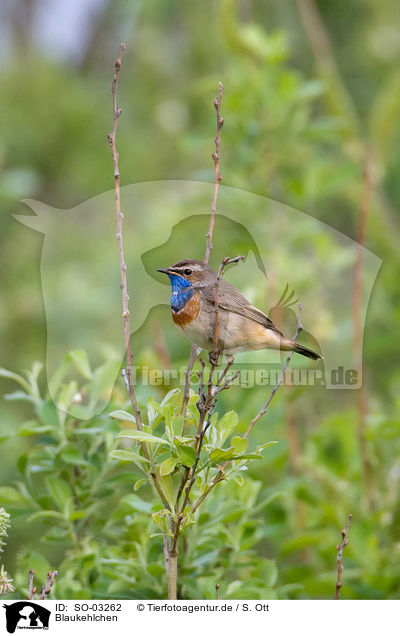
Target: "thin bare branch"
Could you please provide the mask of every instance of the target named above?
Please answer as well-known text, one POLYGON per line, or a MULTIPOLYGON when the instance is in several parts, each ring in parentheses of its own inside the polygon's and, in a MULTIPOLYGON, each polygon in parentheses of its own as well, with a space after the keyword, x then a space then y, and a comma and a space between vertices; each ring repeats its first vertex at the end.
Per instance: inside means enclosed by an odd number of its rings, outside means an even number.
POLYGON ((55 580, 58 574, 58 570, 50 570, 47 575, 45 584, 42 588, 41 593, 39 597, 40 600, 43 600, 47 598, 47 597, 50 593, 53 586, 54 586, 55 580))
POLYGON ((120 56, 116 61, 114 75, 112 80, 111 87, 113 110, 113 123, 112 132, 108 134, 108 140, 111 148, 114 170, 115 200, 115 206, 117 225, 117 238, 121 280, 120 284, 122 293, 123 321, 123 330, 126 353, 126 369, 124 375, 128 389, 129 395, 136 420, 137 427, 140 431, 142 427, 141 413, 138 406, 133 379, 133 357, 131 344, 131 340, 129 300, 127 281, 127 267, 124 256, 123 235, 123 220, 124 216, 121 210, 120 193, 120 176, 118 160, 119 156, 116 143, 116 136, 118 123, 122 110, 117 104, 117 94, 118 82, 122 61, 122 57, 126 47, 125 44, 120 44, 120 56))
POLYGON ((192 344, 191 349, 190 355, 187 368, 185 372, 185 382, 183 394, 181 411, 181 415, 185 415, 189 400, 190 392, 190 388, 191 376, 193 368, 197 355, 197 349, 196 345, 192 344))
POLYGON ((211 251, 213 247, 212 241, 215 222, 216 209, 219 186, 222 179, 222 176, 219 171, 220 157, 220 151, 221 131, 224 123, 224 119, 221 115, 221 105, 224 88, 222 82, 218 82, 219 92, 214 101, 214 105, 216 112, 216 124, 215 151, 212 156, 214 162, 215 174, 214 190, 212 200, 209 228, 206 237, 206 248, 204 262, 208 264, 211 251))
POLYGON ((337 575, 336 588, 335 593, 334 600, 339 600, 342 585, 342 581, 343 565, 342 561, 343 557, 343 551, 348 542, 347 538, 351 523, 352 519, 352 514, 349 514, 347 526, 342 530, 341 538, 341 542, 337 546, 337 575))
POLYGON ((29 583, 28 600, 31 600, 35 598, 36 590, 36 588, 34 586, 34 572, 35 571, 31 570, 29 572, 29 583))
MULTIPOLYGON (((372 177, 372 150, 367 150, 365 161, 362 193, 359 212, 359 218, 357 254, 354 269, 352 308, 353 330, 353 354, 355 367, 360 377, 362 377, 362 339, 363 331, 362 318, 363 254, 373 186, 372 177)), ((367 502, 370 509, 374 508, 374 496, 373 481, 371 471, 371 464, 368 454, 367 440, 365 434, 367 407, 367 398, 365 388, 363 384, 356 393, 357 409, 357 432, 364 484, 367 502)))
MULTIPOLYGON (((210 218, 208 231, 206 235, 206 249, 204 259, 204 263, 208 264, 213 244, 212 242, 215 223, 215 219, 217 202, 219 186, 223 176, 219 173, 220 155, 221 132, 224 120, 221 114, 221 105, 224 88, 222 82, 218 82, 218 86, 219 90, 218 95, 214 101, 214 105, 216 112, 216 126, 215 151, 212 156, 215 170, 215 176, 214 189, 212 198, 210 218)), ((190 385, 190 378, 197 355, 197 349, 195 345, 192 345, 187 369, 185 375, 185 384, 183 394, 181 414, 185 415, 189 399, 190 385)))
POLYGON ((296 0, 299 16, 312 50, 316 66, 321 76, 325 82, 325 94, 334 112, 343 116, 354 134, 359 131, 359 120, 351 97, 340 75, 335 59, 329 35, 322 18, 317 3, 313 0, 296 0))
MULTIPOLYGON (((115 202, 115 208, 117 224, 117 238, 119 261, 120 266, 123 316, 123 330, 126 352, 126 368, 122 373, 129 395, 135 417, 138 430, 142 430, 142 419, 136 396, 135 388, 133 380, 133 355, 131 343, 131 338, 129 302, 129 298, 127 280, 127 267, 124 256, 123 233, 123 222, 124 216, 121 210, 120 193, 120 175, 118 162, 119 154, 117 149, 116 140, 117 127, 122 110, 117 104, 117 94, 118 82, 122 61, 122 55, 126 48, 125 44, 120 44, 120 57, 116 60, 114 74, 111 85, 113 112, 113 123, 112 132, 108 134, 108 141, 111 148, 114 170, 115 202)), ((151 475, 153 483, 162 500, 165 508, 171 509, 159 483, 156 473, 153 471, 151 475)), ((149 453, 146 444, 142 443, 141 447, 144 456, 148 459, 149 453)))

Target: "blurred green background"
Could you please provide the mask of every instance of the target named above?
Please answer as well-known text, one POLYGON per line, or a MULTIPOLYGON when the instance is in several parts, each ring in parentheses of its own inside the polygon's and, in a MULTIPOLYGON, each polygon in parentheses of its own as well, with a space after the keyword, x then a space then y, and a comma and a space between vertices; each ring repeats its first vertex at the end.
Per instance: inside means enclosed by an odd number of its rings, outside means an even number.
MULTIPOLYGON (((372 191, 364 245, 384 261, 371 297, 363 341, 364 391, 281 390, 260 433, 260 442, 278 438, 265 463, 250 470, 267 493, 284 492, 268 513, 259 512, 265 532, 253 548, 258 556, 276 561, 282 595, 291 598, 330 598, 335 580, 336 543, 350 511, 354 520, 346 553, 346 598, 400 598, 400 454, 398 402, 399 308, 399 146, 400 84, 398 61, 400 50, 400 17, 395 0, 357 0, 340 6, 334 1, 211 0, 206 2, 90 0, 69 3, 20 0, 3 5, 1 63, 0 128, 1 283, 0 325, 2 338, 0 365, 16 372, 46 358, 46 327, 39 268, 43 237, 17 223, 10 215, 27 211, 19 199, 34 198, 58 208, 69 208, 113 186, 110 151, 105 140, 111 117, 109 83, 120 40, 128 44, 118 98, 123 107, 119 138, 121 173, 125 184, 160 179, 213 180, 212 151, 215 124, 212 103, 219 79, 225 86, 221 172, 224 184, 266 196, 302 210, 356 240, 360 230, 360 209, 364 187, 365 157, 371 153, 372 191)), ((141 363, 182 365, 188 348, 161 340, 161 347, 142 353, 141 363)), ((16 459, 28 444, 24 439, 12 439, 2 447, 1 484, 10 485, 17 475, 16 459)), ((39 541, 40 530, 30 531, 15 521, 6 555, 12 575, 19 548, 39 541)), ((1 433, 5 433, 32 414, 29 405, 1 400, 1 433)), ((264 394, 256 391, 244 399, 232 390, 224 398, 224 407, 237 409, 244 424, 264 394)), ((2 394, 13 390, 12 382, 1 380, 2 394)))

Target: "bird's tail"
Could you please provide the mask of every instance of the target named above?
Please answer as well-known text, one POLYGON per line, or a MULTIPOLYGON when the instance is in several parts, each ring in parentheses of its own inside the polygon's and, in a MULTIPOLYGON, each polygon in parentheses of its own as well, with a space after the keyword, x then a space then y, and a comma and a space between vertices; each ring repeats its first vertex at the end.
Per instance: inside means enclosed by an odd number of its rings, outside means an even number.
POLYGON ((306 347, 292 340, 286 338, 281 340, 281 349, 289 351, 293 351, 300 354, 313 360, 320 360, 325 358, 321 354, 317 353, 306 347))

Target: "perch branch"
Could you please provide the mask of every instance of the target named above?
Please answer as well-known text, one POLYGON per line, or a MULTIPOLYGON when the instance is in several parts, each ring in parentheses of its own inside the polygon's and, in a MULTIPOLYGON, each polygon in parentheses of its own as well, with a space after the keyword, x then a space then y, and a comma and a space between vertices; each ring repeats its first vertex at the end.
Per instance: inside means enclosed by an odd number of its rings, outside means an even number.
MULTIPOLYGON (((268 407, 277 391, 283 382, 285 373, 294 352, 290 352, 282 369, 277 382, 268 398, 258 413, 250 423, 244 437, 248 438, 256 422, 264 415, 268 408, 268 407)), ((203 501, 204 501, 217 484, 225 480, 226 477, 225 470, 229 464, 228 460, 220 466, 218 471, 209 487, 207 489, 192 506, 189 513, 194 514, 203 501)), ((293 339, 296 340, 299 334, 303 328, 301 323, 300 316, 302 306, 300 303, 299 308, 299 312, 297 316, 297 327, 295 335, 293 339)), ((236 373, 232 378, 232 382, 236 376, 236 373)))
POLYGON ((352 519, 352 514, 349 514, 347 526, 342 530, 341 538, 341 542, 337 546, 337 579, 334 600, 338 600, 339 598, 342 585, 342 580, 343 566, 342 562, 343 556, 343 551, 348 542, 347 536, 349 531, 352 519))
POLYGON ((177 507, 184 488, 185 494, 183 503, 177 520, 175 524, 174 533, 172 543, 172 549, 176 550, 178 540, 181 526, 184 516, 184 512, 189 502, 190 494, 196 478, 196 472, 200 457, 206 432, 211 424, 211 418, 217 396, 221 391, 227 389, 237 376, 238 372, 229 377, 226 377, 229 369, 233 363, 233 359, 228 359, 226 366, 220 378, 214 383, 213 378, 219 360, 218 341, 219 337, 218 302, 219 281, 223 275, 225 267, 229 264, 238 262, 244 259, 244 256, 238 256, 234 258, 225 257, 220 264, 217 275, 214 300, 215 306, 214 349, 210 354, 209 358, 210 364, 210 373, 207 384, 207 392, 204 388, 204 370, 205 366, 204 361, 200 360, 201 368, 199 375, 200 384, 199 389, 199 400, 197 405, 200 414, 197 432, 194 444, 196 451, 195 461, 191 469, 185 468, 184 473, 179 488, 176 501, 177 507), (223 378, 226 381, 222 384, 223 378))
POLYGON ((185 381, 183 394, 181 411, 181 415, 185 415, 189 400, 190 388, 191 376, 193 368, 197 355, 197 349, 196 345, 192 344, 191 349, 190 355, 187 368, 185 372, 185 381))
MULTIPOLYGON (((285 373, 294 352, 292 351, 288 356, 276 384, 272 390, 268 398, 258 413, 251 421, 244 437, 248 438, 254 426, 257 422, 266 412, 274 396, 283 382, 285 373)), ((205 492, 194 504, 190 511, 193 514, 204 500, 218 483, 219 483, 225 479, 225 468, 229 465, 229 461, 226 461, 220 468, 213 481, 205 492)), ((299 304, 299 312, 297 316, 297 328, 293 340, 296 340, 299 334, 303 328, 300 319, 300 313, 302 308, 302 304, 299 304)), ((232 380, 238 376, 234 375, 232 380)))

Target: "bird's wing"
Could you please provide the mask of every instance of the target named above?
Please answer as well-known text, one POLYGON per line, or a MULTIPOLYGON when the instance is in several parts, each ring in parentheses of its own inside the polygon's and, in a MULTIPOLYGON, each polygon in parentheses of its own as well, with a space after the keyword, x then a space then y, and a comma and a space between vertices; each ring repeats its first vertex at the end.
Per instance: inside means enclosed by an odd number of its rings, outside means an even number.
MULTIPOLYGON (((248 300, 233 286, 222 278, 219 283, 218 298, 218 306, 222 309, 232 312, 259 323, 265 327, 272 330, 282 337, 285 337, 282 333, 274 324, 268 316, 260 310, 250 304, 248 300)), ((214 304, 215 300, 215 284, 204 290, 207 300, 214 304)))

